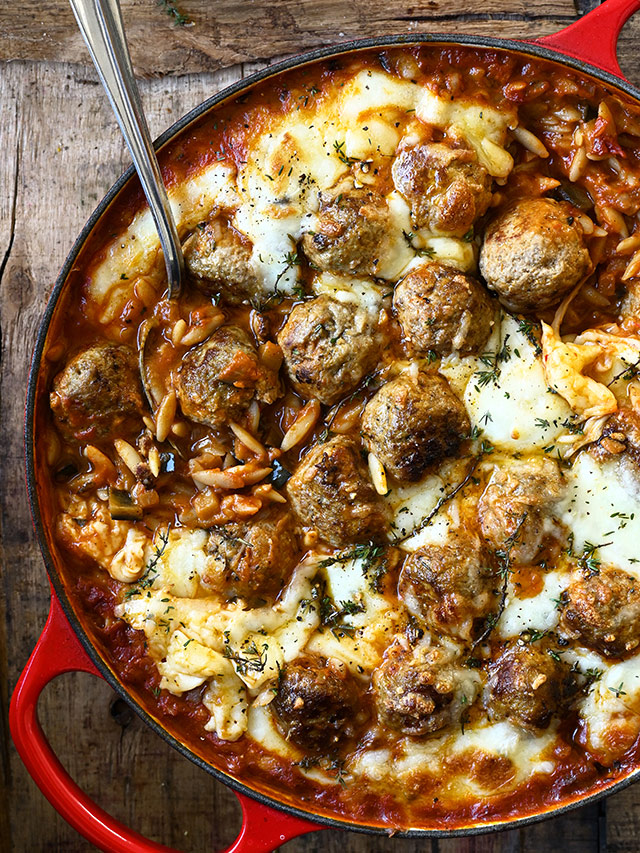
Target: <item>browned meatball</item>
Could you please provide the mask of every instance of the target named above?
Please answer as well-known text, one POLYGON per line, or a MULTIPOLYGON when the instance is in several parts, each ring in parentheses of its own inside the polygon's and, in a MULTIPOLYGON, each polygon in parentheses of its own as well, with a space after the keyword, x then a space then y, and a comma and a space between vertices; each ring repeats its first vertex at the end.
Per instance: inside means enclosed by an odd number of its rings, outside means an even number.
POLYGON ((413 225, 418 228, 425 227, 434 232, 438 233, 462 236, 470 229, 477 218, 486 212, 491 200, 491 178, 479 163, 473 150, 462 148, 453 148, 443 143, 429 143, 400 152, 393 162, 392 172, 395 188, 410 202, 413 225))
POLYGON ((582 227, 573 216, 569 205, 544 198, 522 200, 495 218, 487 227, 480 255, 480 270, 489 288, 496 291, 501 302, 509 309, 515 311, 539 311, 556 305, 585 276, 591 265, 589 253, 584 244, 582 227))
POLYGON ((210 296, 222 293, 227 302, 237 304, 255 297, 261 290, 259 279, 251 261, 252 249, 250 243, 228 224, 217 217, 203 224, 188 238, 183 247, 187 268, 194 275, 197 288, 210 296))
POLYGON ((565 485, 564 479, 556 463, 548 457, 534 457, 527 459, 513 460, 501 467, 496 467, 478 505, 478 512, 483 534, 493 549, 500 552, 509 552, 511 563, 524 564, 532 562, 544 544, 545 535, 559 535, 560 531, 551 518, 552 506, 561 498, 565 485))
POLYGON ((341 185, 334 190, 319 193, 320 203, 316 231, 304 235, 302 239, 302 249, 311 263, 322 270, 337 271, 366 275, 376 275, 381 264, 384 260, 390 243, 390 219, 388 207, 382 197, 367 187, 357 188, 341 185))
POLYGON ((113 438, 118 436, 124 422, 130 417, 140 415, 143 410, 141 385, 135 355, 128 347, 103 344, 90 347, 74 356, 53 381, 53 390, 50 396, 50 406, 59 424, 64 432, 81 440, 92 438, 113 438))
POLYGON ((485 289, 474 279, 450 267, 437 263, 430 263, 420 267, 405 277, 397 286, 394 293, 393 303, 406 340, 413 354, 425 356, 430 351, 442 356, 455 352, 463 354, 481 351, 489 336, 494 318, 494 307, 485 289))
POLYGON ((597 651, 606 657, 625 657, 637 652, 640 641, 640 584, 637 579, 618 569, 602 568, 600 573, 585 577, 571 584, 563 595, 563 607, 560 624, 569 636, 577 639, 582 644, 597 651))
POLYGON ((479 536, 461 530, 450 536, 446 543, 425 545, 410 555, 405 562, 400 574, 398 591, 400 597, 413 613, 417 614, 435 631, 441 631, 468 640, 473 636, 475 628, 497 609, 499 590, 501 583, 492 564, 492 560, 479 536))
POLYGON ((324 294, 314 299, 296 306, 291 312, 285 325, 278 335, 278 341, 283 351, 286 370, 293 388, 304 397, 313 397, 324 403, 331 405, 354 390, 363 377, 375 367, 386 339, 380 328, 375 315, 351 303, 342 303, 324 294))
POLYGON ((372 688, 379 719, 383 724, 405 735, 420 736, 434 732, 460 719, 464 705, 456 694, 456 688, 459 677, 459 668, 451 663, 450 656, 437 646, 419 646, 414 651, 397 641, 386 650, 382 664, 372 674, 372 688))
POLYGON ((265 403, 272 403, 283 393, 277 373, 262 365, 247 333, 236 326, 223 326, 203 343, 193 348, 184 357, 176 375, 176 389, 183 413, 192 420, 215 427, 229 421, 241 418, 254 398, 265 403))
POLYGON ((384 542, 389 523, 389 509, 378 495, 368 479, 368 472, 357 445, 353 440, 343 436, 337 436, 324 443, 318 444, 305 454, 295 472, 286 485, 293 509, 304 524, 314 526, 327 542, 335 547, 369 541, 384 542))
POLYGON ((491 666, 485 694, 485 705, 492 720, 505 719, 528 730, 544 729, 548 727, 551 717, 571 694, 574 688, 573 677, 569 666, 563 663, 557 653, 551 654, 543 643, 526 643, 518 640, 510 642, 491 666))
POLYGON ((272 598, 282 589, 299 559, 300 553, 293 516, 288 512, 273 508, 253 518, 248 522, 232 523, 211 531, 207 545, 207 551, 213 558, 203 579, 205 583, 228 598, 240 597, 250 601, 260 598, 272 598))
POLYGON ((410 482, 419 480, 425 472, 456 452, 462 440, 470 432, 470 423, 464 406, 451 390, 446 380, 438 374, 419 372, 415 378, 406 373, 385 384, 366 405, 362 419, 362 434, 365 447, 376 455, 389 473, 399 481, 410 482))
POLYGON ((336 746, 346 737, 352 735, 360 712, 358 690, 348 670, 334 661, 312 655, 304 655, 287 664, 283 672, 275 697, 270 705, 275 713, 277 724, 287 739, 306 750, 313 752, 325 752, 336 746))

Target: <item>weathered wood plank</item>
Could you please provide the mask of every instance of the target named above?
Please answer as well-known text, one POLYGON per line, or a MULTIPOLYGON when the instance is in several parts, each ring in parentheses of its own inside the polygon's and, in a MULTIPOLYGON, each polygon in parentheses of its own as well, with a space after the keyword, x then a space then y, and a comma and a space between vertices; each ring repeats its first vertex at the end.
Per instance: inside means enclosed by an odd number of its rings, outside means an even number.
POLYGON ((435 843, 435 850, 431 853, 520 853, 521 836, 519 830, 513 830, 467 838, 442 840, 435 843))
POLYGON ((635 784, 607 800, 607 824, 606 853, 636 853, 640 846, 640 784, 635 784))
MULTIPOLYGON (((7 132, 7 138, 15 141, 6 148, 6 156, 0 159, 0 284, 9 259, 14 241, 18 182, 18 115, 17 104, 9 102, 6 118, 4 122, 7 132)), ((7 625, 8 615, 5 579, 0 573, 0 581, 4 592, 0 596, 0 699, 1 703, 0 720, 0 838, 9 837, 10 821, 9 807, 11 788, 11 764, 8 731, 7 709, 8 703, 8 666, 7 625)), ((0 572, 6 564, 2 546, 2 529, 0 520, 0 572)), ((0 386, 0 406, 4 400, 3 390, 0 386)))
POLYGON ((520 853, 539 853, 539 851, 553 850, 565 853, 581 853, 592 850, 598 853, 600 845, 600 827, 601 807, 598 803, 573 810, 560 818, 536 824, 522 831, 520 853))
MULTIPOLYGON (((454 32, 530 39, 556 31, 596 5, 598 0, 541 0, 533 6, 522 0, 491 0, 470 10, 466 0, 420 0, 406 7, 363 0, 329 0, 321 4, 308 0, 281 0, 276 4, 263 0, 224 0, 213 5, 206 0, 178 0, 178 7, 193 20, 193 26, 178 27, 153 0, 124 0, 123 7, 135 68, 140 76, 177 75, 211 71, 235 64, 271 58, 355 38, 403 33, 434 32, 454 32)), ((64 0, 45 0, 36 7, 20 7, 14 2, 0 3, 0 60, 43 60, 77 63, 89 69, 88 54, 77 29, 70 7, 64 0)), ((640 24, 634 22, 625 29, 620 47, 622 67, 634 74, 637 66, 635 47, 640 24)))
MULTIPOLYGON (((494 35, 497 29, 505 36, 531 38, 552 32, 570 22, 577 15, 572 0, 538 0, 534 6, 523 0, 489 0, 470 9, 467 0, 415 0, 406 5, 374 2, 370 0, 279 0, 275 3, 264 0, 175 0, 175 5, 194 25, 178 27, 155 0, 123 0, 122 5, 135 67, 142 76, 210 71, 227 65, 298 52, 305 49, 361 37, 423 31, 452 31, 494 35)), ((43 0, 36 5, 9 3, 0 4, 0 59, 34 59, 87 64, 87 54, 68 3, 63 0, 43 0)))

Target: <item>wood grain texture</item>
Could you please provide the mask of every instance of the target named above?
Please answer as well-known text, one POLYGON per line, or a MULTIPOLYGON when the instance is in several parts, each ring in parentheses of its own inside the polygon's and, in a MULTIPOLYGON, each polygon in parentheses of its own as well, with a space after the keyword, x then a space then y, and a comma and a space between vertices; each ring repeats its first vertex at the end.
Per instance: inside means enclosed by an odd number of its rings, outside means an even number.
POLYGON ((606 853, 636 853, 640 847, 640 784, 630 787, 611 798, 607 802, 607 844, 606 853))
MULTIPOLYGON (((407 4, 385 3, 374 0, 234 0, 175 0, 174 4, 192 23, 188 26, 177 26, 155 0, 123 0, 122 6, 135 68, 141 76, 203 72, 250 60, 263 59, 359 37, 426 31, 451 31, 493 35, 498 29, 502 35, 520 38, 530 38, 552 32, 571 21, 577 14, 572 0, 539 0, 534 4, 521 0, 486 0, 471 7, 467 0, 410 0, 407 4)), ((0 4, 0 59, 34 59, 88 64, 88 57, 68 3, 63 0, 41 0, 36 4, 4 3, 0 4)))
MULTIPOLYGON (((17 20, 26 13, 14 0, 0 5, 0 56, 71 60, 42 63, 20 60, 0 67, 0 324, 2 335, 0 387, 3 433, 0 474, 2 486, 0 574, 0 737, 0 851, 76 853, 93 849, 60 819, 31 782, 6 736, 7 699, 43 625, 49 603, 46 577, 31 528, 25 492, 22 453, 23 401, 29 362, 39 320, 58 271, 84 221, 129 160, 93 70, 75 64, 84 62, 81 45, 69 28, 65 3, 40 2, 36 21, 17 20)), ((220 849, 231 841, 239 824, 239 811, 232 793, 171 749, 115 698, 109 687, 88 675, 67 675, 50 685, 41 699, 41 721, 65 767, 103 807, 148 837, 191 853, 220 849)), ((145 81, 141 90, 152 130, 156 134, 213 92, 262 65, 259 57, 295 50, 318 39, 328 42, 340 33, 361 35, 364 20, 372 33, 387 28, 388 3, 272 3, 279 20, 292 25, 274 41, 265 3, 244 1, 216 4, 216 20, 224 22, 224 44, 218 47, 210 34, 204 49, 187 40, 198 36, 197 30, 174 30, 152 0, 124 3, 127 17, 138 14, 138 25, 161 46, 152 56, 147 49, 145 73, 155 74, 212 68, 250 55, 253 63, 224 70, 145 81), (303 8, 310 16, 301 25, 303 8)), ((637 851, 640 828, 640 785, 609 798, 605 809, 597 804, 530 828, 474 838, 425 841, 380 838, 336 832, 320 832, 284 845, 284 853, 629 853, 637 851)), ((573 6, 561 0, 501 6, 527 21, 487 22, 495 7, 478 3, 459 28, 480 25, 493 32, 537 35, 555 29, 559 20, 574 14, 573 6)), ((620 53, 624 69, 639 83, 640 26, 633 22, 625 31, 620 53)), ((408 6, 401 14, 439 16, 438 26, 464 6, 432 2, 408 6)), ((182 11, 212 16, 208 3, 185 0, 182 11)))

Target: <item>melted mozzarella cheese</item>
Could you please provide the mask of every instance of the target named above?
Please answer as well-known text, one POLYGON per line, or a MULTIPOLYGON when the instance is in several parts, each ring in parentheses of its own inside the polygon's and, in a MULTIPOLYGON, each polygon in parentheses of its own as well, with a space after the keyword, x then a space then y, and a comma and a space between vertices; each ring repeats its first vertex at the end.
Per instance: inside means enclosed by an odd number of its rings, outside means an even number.
POLYGON ((377 314, 381 310, 383 293, 386 289, 379 286, 368 280, 322 272, 312 282, 312 291, 318 295, 325 294, 340 302, 353 304, 364 309, 372 314, 377 314))
POLYGON ((614 393, 601 382, 586 374, 586 370, 596 370, 596 364, 606 352, 602 345, 592 342, 578 344, 562 340, 552 327, 543 322, 542 344, 545 373, 549 385, 569 403, 573 411, 583 419, 604 416, 617 411, 617 401, 614 393))
POLYGON ((378 119, 370 118, 356 127, 347 129, 345 135, 345 152, 347 157, 364 161, 371 160, 377 156, 391 156, 395 153, 400 137, 398 131, 389 123, 378 119))
POLYGON ((342 89, 339 101, 339 114, 345 126, 353 127, 370 118, 385 119, 387 123, 393 125, 398 113, 406 113, 414 108, 423 90, 415 83, 409 80, 400 80, 385 72, 368 69, 358 72, 342 89))
MULTIPOLYGON (((468 732, 468 740, 466 735, 457 740, 454 748, 457 753, 462 753, 468 750, 478 750, 490 757, 498 755, 509 759, 514 766, 515 777, 510 784, 514 784, 536 773, 549 774, 554 768, 554 762, 548 759, 549 749, 556 735, 556 726, 552 725, 545 733, 534 735, 506 721, 476 726, 468 732)), ((476 781, 475 787, 481 789, 476 781)))
POLYGON ((587 543, 597 546, 599 556, 604 561, 640 578, 640 556, 637 548, 640 537, 640 513, 637 508, 640 495, 640 482, 637 478, 637 474, 622 462, 610 461, 599 463, 588 453, 582 452, 566 475, 568 482, 567 494, 558 507, 557 512, 560 518, 574 534, 574 552, 580 553, 587 543))
POLYGON ((240 206, 233 219, 233 226, 248 237, 253 245, 251 260, 253 265, 258 271, 261 278, 264 294, 272 293, 276 291, 291 295, 299 280, 299 266, 292 261, 302 230, 302 224, 305 214, 290 206, 277 205, 273 204, 262 207, 250 203, 240 206))
POLYGON ((233 675, 233 669, 229 660, 213 649, 187 636, 183 631, 178 629, 172 633, 167 649, 165 658, 157 664, 158 670, 162 676, 161 687, 166 689, 175 694, 180 694, 199 686, 206 680, 215 676, 220 677, 233 675))
POLYGON ((320 119, 309 124, 287 122, 285 127, 259 136, 247 156, 247 163, 238 178, 238 191, 241 202, 233 219, 234 227, 248 237, 253 244, 252 259, 261 276, 265 294, 277 290, 290 295, 299 279, 299 266, 290 260, 302 233, 313 228, 314 220, 313 213, 318 207, 318 192, 333 186, 347 170, 347 166, 337 157, 333 144, 337 132, 334 120, 320 119))
POLYGON ((483 436, 500 450, 521 452, 551 446, 567 430, 563 424, 573 413, 561 396, 549 392, 541 360, 534 347, 521 331, 518 319, 506 314, 501 325, 499 340, 484 361, 476 359, 476 369, 469 379, 465 393, 465 403, 473 424, 483 430, 483 436), (497 353, 509 351, 510 355, 505 359, 498 359, 493 380, 493 367, 497 353))
MULTIPOLYGON (((579 703, 581 716, 585 719, 587 728, 587 747, 594 756, 605 764, 609 764, 619 758, 631 747, 640 733, 640 668, 636 657, 623 662, 610 665, 598 658, 594 668, 602 672, 600 678, 592 685, 586 698, 579 703)), ((590 658, 597 658, 594 654, 590 658)))
POLYGON ((508 105, 503 111, 460 98, 443 98, 427 89, 422 94, 416 106, 416 114, 423 122, 445 129, 457 130, 474 149, 479 161, 493 177, 506 177, 513 167, 513 159, 504 147, 508 127, 516 127, 517 117, 515 110, 508 105))
POLYGON ((474 274, 477 270, 476 252, 474 243, 453 237, 433 236, 423 229, 414 232, 411 242, 418 252, 402 272, 404 276, 429 263, 438 262, 463 272, 474 274), (427 260, 425 260, 424 253, 426 252, 427 260))
MULTIPOLYGON (((164 265, 159 249, 159 239, 150 211, 146 207, 135 216, 127 229, 108 247, 105 260, 96 268, 88 283, 91 299, 101 307, 99 321, 105 324, 113 320, 123 309, 126 303, 132 296, 135 284, 140 277, 162 275, 164 265)), ((206 220, 215 208, 232 209, 238 205, 235 183, 235 170, 226 164, 218 163, 205 169, 200 174, 170 189, 168 195, 178 231, 182 235, 195 228, 199 222, 206 220)))
POLYGON ((390 506, 393 514, 392 528, 394 540, 405 550, 411 552, 428 543, 442 542, 446 539, 450 528, 458 525, 456 500, 446 503, 427 524, 426 520, 436 507, 465 475, 468 462, 464 460, 456 460, 441 466, 439 474, 426 475, 420 482, 414 484, 400 485, 393 484, 385 499, 390 506))
POLYGON ((297 567, 279 602, 273 606, 245 610, 238 604, 224 606, 215 598, 181 598, 168 590, 190 592, 194 589, 189 585, 202 567, 202 552, 196 547, 201 531, 195 531, 190 535, 178 535, 168 541, 155 563, 157 569, 151 589, 134 591, 116 610, 116 614, 147 635, 151 653, 163 678, 160 686, 178 695, 208 681, 208 704, 216 708, 211 724, 222 738, 225 731, 233 740, 240 736, 237 726, 241 688, 247 687, 253 696, 265 685, 276 681, 285 663, 297 657, 319 625, 319 615, 315 606, 310 604, 313 597, 311 582, 319 571, 318 560, 309 559, 297 567))
POLYGON ((410 209, 403 197, 398 193, 394 191, 387 196, 387 203, 390 214, 391 225, 390 230, 392 239, 384 255, 380 260, 378 275, 382 278, 389 280, 399 278, 413 259, 415 254, 406 237, 411 231, 410 209))
POLYGON ((219 623, 220 603, 214 598, 183 599, 172 596, 163 588, 144 591, 136 591, 115 608, 115 614, 130 624, 133 628, 143 631, 148 641, 150 654, 155 660, 161 660, 166 654, 174 630, 181 629, 190 637, 211 648, 222 651, 223 641, 219 623))
POLYGON ((282 129, 258 137, 256 147, 249 152, 246 166, 238 180, 239 188, 243 203, 251 201, 258 204, 287 203, 297 202, 308 209, 317 206, 317 192, 333 187, 349 168, 338 155, 334 144, 341 129, 335 119, 319 116, 311 122, 297 122, 285 121, 282 129), (243 196, 246 187, 249 198, 243 196))
MULTIPOLYGON (((470 791, 475 794, 495 794, 494 780, 488 779, 485 785, 468 774, 454 773, 452 780, 449 765, 453 766, 465 755, 472 759, 484 756, 491 760, 498 756, 509 760, 513 768, 512 777, 501 785, 501 791, 514 788, 526 778, 536 773, 547 774, 552 772, 554 764, 549 758, 550 747, 556 736, 556 727, 552 725, 543 733, 534 735, 507 722, 491 723, 486 722, 458 732, 451 732, 423 739, 403 738, 394 749, 392 763, 395 778, 406 783, 413 777, 419 777, 425 773, 436 778, 447 775, 448 781, 447 790, 441 791, 441 797, 451 796, 455 798, 463 791, 470 791)), ((355 774, 382 781, 388 778, 389 754, 387 750, 377 750, 373 752, 363 751, 348 764, 348 769, 355 774)))
POLYGON ((246 689, 236 675, 232 672, 216 674, 210 679, 202 700, 203 704, 211 714, 210 721, 204 725, 205 731, 213 731, 223 740, 234 741, 240 738, 247 729, 247 720, 248 708, 246 698, 246 689))
POLYGON ((165 533, 167 543, 163 545, 159 535, 154 538, 157 558, 153 560, 152 567, 148 573, 155 589, 162 588, 178 598, 194 598, 198 592, 201 578, 206 574, 207 564, 210 558, 206 553, 206 547, 208 536, 205 530, 191 530, 182 528, 165 533))
POLYGON ((403 614, 402 608, 391 609, 388 601, 373 589, 369 573, 370 569, 361 557, 332 563, 323 567, 322 571, 326 584, 326 591, 338 609, 347 601, 356 605, 361 611, 344 617, 333 630, 325 629, 314 634, 307 646, 308 651, 341 660, 358 677, 369 673, 380 663, 384 649, 388 646, 397 629, 397 624, 403 614))
POLYGON ((301 751, 283 737, 276 726, 268 706, 253 705, 248 712, 248 734, 258 743, 271 753, 293 761, 298 760, 302 755, 301 751))
POLYGON ((562 591, 568 586, 570 579, 568 572, 552 571, 545 576, 543 589, 536 595, 526 598, 519 598, 512 584, 510 584, 504 609, 496 628, 497 633, 503 638, 517 637, 521 633, 528 629, 534 629, 540 631, 549 631, 556 627, 559 618, 558 601, 562 591))

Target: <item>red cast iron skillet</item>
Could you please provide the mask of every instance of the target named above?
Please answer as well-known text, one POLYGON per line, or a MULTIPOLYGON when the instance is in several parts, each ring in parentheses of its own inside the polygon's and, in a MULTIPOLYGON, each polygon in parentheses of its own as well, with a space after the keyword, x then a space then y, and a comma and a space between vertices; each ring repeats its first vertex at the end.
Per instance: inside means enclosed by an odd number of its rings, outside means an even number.
MULTIPOLYGON (((131 167, 111 189, 87 223, 65 263, 48 304, 36 344, 29 381, 25 427, 27 482, 34 525, 49 575, 51 590, 51 607, 46 625, 13 693, 10 709, 10 728, 16 748, 34 781, 59 814, 90 842, 108 853, 171 853, 170 848, 151 842, 107 814, 76 785, 58 760, 45 737, 37 717, 37 701, 44 687, 58 675, 71 671, 84 671, 105 679, 157 733, 180 752, 234 790, 242 806, 243 820, 239 837, 224 853, 268 853, 294 837, 327 827, 381 834, 383 829, 320 816, 286 805, 255 791, 202 760, 160 726, 125 690, 105 663, 81 625, 64 590, 44 534, 36 474, 34 427, 39 369, 49 324, 67 277, 84 242, 113 199, 135 175, 131 167)), ((155 144, 159 148, 215 105, 250 88, 254 83, 276 76, 279 72, 360 49, 420 43, 469 45, 507 50, 547 59, 584 73, 640 101, 640 93, 623 76, 616 57, 616 44, 625 21, 640 8, 640 0, 607 0, 602 5, 558 33, 530 42, 450 34, 397 36, 352 41, 339 46, 319 49, 288 59, 230 87, 197 107, 163 134, 155 144)), ((595 800, 640 778, 640 767, 609 787, 555 809, 549 808, 534 816, 448 831, 412 829, 398 835, 416 837, 478 834, 500 828, 522 826, 595 800)))

